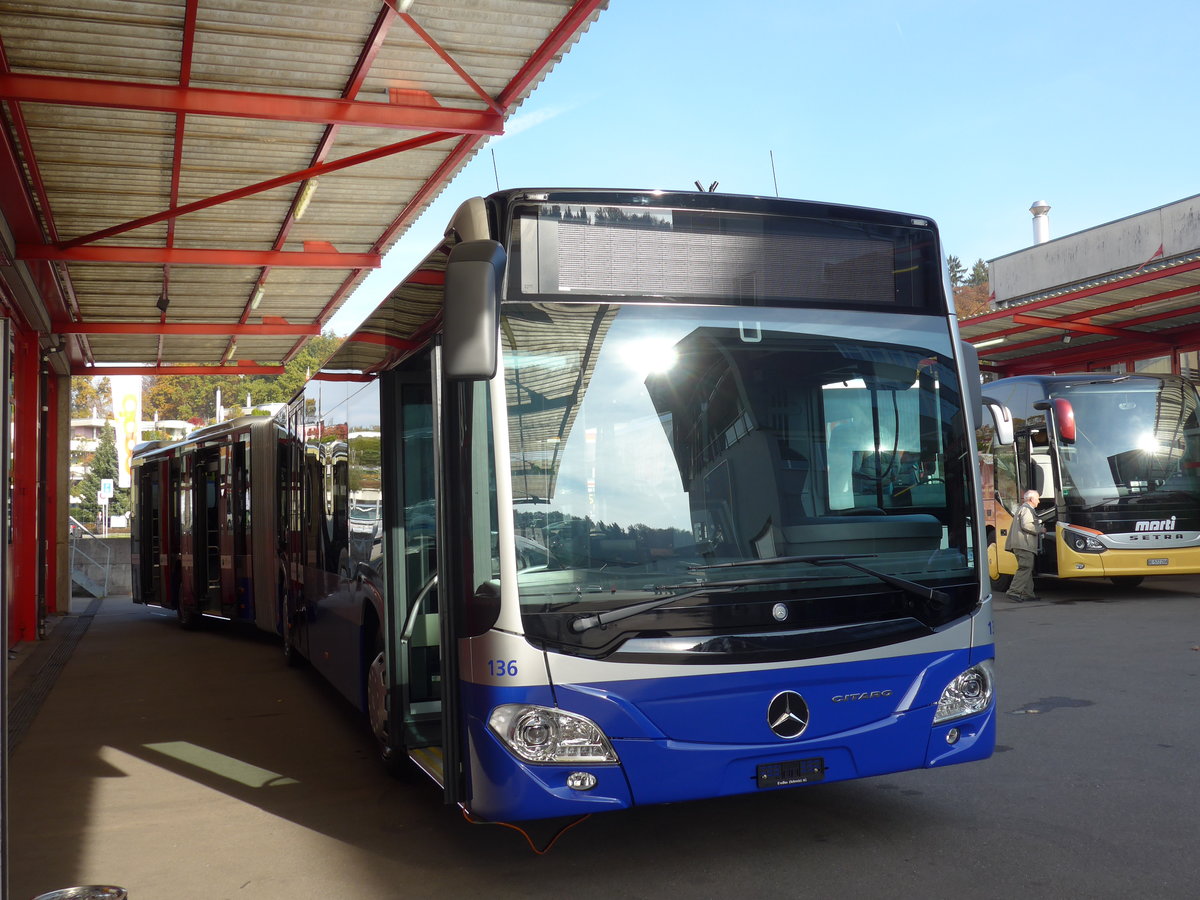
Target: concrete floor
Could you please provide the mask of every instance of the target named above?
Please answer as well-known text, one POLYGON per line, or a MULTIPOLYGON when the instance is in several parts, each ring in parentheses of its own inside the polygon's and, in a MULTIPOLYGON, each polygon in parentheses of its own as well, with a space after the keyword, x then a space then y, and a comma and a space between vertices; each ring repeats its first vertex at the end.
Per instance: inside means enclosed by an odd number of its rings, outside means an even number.
MULTIPOLYGON (((128 597, 110 597, 102 603, 10 758, 9 835, 9 897, 18 900, 77 884, 124 886, 132 899, 162 898, 393 897, 398 883, 417 878, 427 885, 430 859, 418 849, 430 829, 461 827, 458 815, 443 807, 431 781, 397 781, 383 776, 355 713, 310 671, 289 669, 271 640, 217 626, 198 633, 180 631, 173 615, 133 605, 128 597), (394 814, 417 802, 430 814, 415 822, 400 821, 394 814), (397 846, 414 852, 397 858, 397 846)), ((9 680, 13 706, 37 681, 54 644, 69 630, 70 617, 59 622, 43 645, 22 647, 9 680)))
MULTIPOLYGON (((1200 873, 1194 852, 1196 702, 1200 670, 1200 581, 1190 576, 1131 591, 1101 583, 1047 585, 1041 603, 996 602, 1002 729, 996 756, 984 763, 596 816, 566 834, 549 855, 536 856, 513 830, 468 825, 424 775, 399 780, 383 775, 360 717, 311 670, 287 668, 273 639, 219 627, 184 633, 171 615, 110 596, 95 612, 59 620, 47 641, 20 649, 10 685, 15 706, 60 670, 9 758, 9 898, 21 900, 77 884, 124 886, 131 900, 210 898, 553 898, 899 897, 1062 898, 1194 897, 1200 873)), ((543 843, 560 823, 538 823, 533 836, 543 843)))

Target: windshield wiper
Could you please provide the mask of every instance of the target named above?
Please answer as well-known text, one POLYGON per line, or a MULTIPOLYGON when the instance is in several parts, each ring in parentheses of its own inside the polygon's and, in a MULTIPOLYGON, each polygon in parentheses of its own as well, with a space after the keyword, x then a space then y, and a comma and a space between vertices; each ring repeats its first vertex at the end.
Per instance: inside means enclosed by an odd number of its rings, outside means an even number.
POLYGON ((703 594, 734 592, 745 587, 773 584, 793 583, 802 581, 815 580, 809 576, 783 576, 781 577, 742 579, 707 583, 688 591, 593 614, 580 616, 571 622, 571 631, 579 633, 656 609, 672 602, 703 594))
POLYGON ((689 567, 693 569, 714 569, 798 563, 807 563, 820 566, 826 565, 839 564, 874 577, 889 585, 926 600, 944 602, 950 599, 946 593, 915 582, 869 568, 849 561, 854 559, 875 558, 873 554, 858 554, 856 555, 822 555, 777 557, 689 567))
POLYGON ((1124 375, 1114 378, 1108 378, 1089 380, 1078 382, 1073 382, 1063 385, 1064 389, 1068 389, 1080 386, 1088 386, 1102 384, 1113 384, 1130 379, 1130 375, 1124 375))

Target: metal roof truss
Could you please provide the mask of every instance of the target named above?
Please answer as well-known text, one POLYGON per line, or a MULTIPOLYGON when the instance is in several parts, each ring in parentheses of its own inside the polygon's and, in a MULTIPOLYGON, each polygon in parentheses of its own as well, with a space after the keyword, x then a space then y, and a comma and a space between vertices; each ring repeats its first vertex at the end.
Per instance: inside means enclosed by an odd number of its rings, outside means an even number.
POLYGON ((12 247, 0 243, 0 287, 11 313, 21 313, 17 269, 44 308, 24 315, 28 327, 68 336, 59 364, 75 373, 192 373, 220 360, 222 373, 277 372, 330 317, 405 230, 514 110, 604 8, 607 0, 478 0, 467 7, 414 0, 345 0, 335 6, 313 0, 242 2, 238 0, 88 0, 31 4, 0 0, 0 94, 4 113, 0 157, 0 207, 12 247))

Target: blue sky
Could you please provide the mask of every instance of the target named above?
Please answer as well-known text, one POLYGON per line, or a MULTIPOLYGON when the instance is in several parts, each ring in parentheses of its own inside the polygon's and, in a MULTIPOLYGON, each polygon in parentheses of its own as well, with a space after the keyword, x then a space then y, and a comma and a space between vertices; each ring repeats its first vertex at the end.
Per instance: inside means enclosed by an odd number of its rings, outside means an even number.
POLYGON ((349 333, 436 242, 460 201, 502 187, 694 188, 695 180, 735 193, 775 195, 771 156, 780 196, 894 209, 930 217, 939 222, 946 250, 969 265, 1021 249, 1032 242, 1030 204, 1037 199, 1049 202, 1051 237, 1058 237, 1200 193, 1200 119, 1196 114, 1195 40, 1200 31, 1200 2, 1155 0, 1138 4, 1105 0, 988 0, 847 0, 839 3, 775 0, 739 4, 706 0, 615 0, 510 120, 505 135, 491 140, 411 229, 329 324, 339 334, 349 333))

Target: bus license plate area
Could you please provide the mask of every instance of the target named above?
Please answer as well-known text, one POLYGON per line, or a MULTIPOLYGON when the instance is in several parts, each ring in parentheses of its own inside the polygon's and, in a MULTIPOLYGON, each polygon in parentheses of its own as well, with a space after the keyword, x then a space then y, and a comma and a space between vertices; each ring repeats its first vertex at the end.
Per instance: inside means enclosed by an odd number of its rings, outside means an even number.
POLYGON ((825 767, 823 758, 817 757, 775 763, 759 764, 757 768, 756 782, 758 788, 767 788, 824 781, 825 767))
POLYGON ((1147 566, 1164 566, 1169 564, 1169 558, 1152 558, 1147 560, 1147 566))

